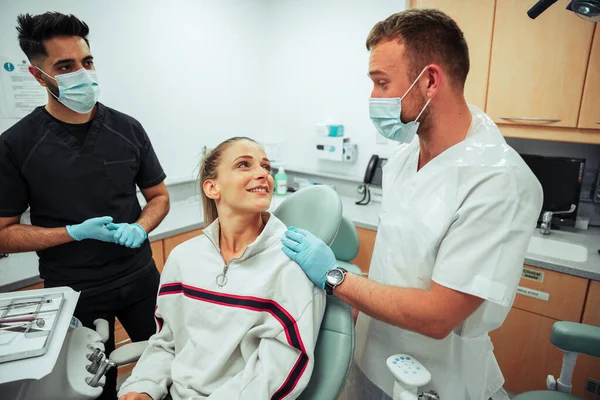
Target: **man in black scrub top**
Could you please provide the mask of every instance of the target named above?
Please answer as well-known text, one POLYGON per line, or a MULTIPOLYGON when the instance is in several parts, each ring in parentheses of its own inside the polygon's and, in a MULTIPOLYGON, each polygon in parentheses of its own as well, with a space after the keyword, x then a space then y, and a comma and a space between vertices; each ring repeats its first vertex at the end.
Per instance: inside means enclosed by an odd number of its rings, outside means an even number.
MULTIPOLYGON (((146 235, 161 222, 169 210, 169 197, 164 183, 165 175, 146 133, 140 123, 133 118, 97 102, 99 87, 87 36, 88 26, 72 15, 46 13, 38 16, 21 15, 18 19, 19 44, 31 63, 29 71, 48 92, 48 105, 38 108, 0 135, 0 253, 36 251, 39 257, 39 270, 46 287, 67 286, 82 292, 74 315, 86 326, 94 328, 93 321, 98 318, 109 320, 111 336, 106 345, 107 355, 114 349, 114 326, 116 315, 133 341, 147 340, 155 331, 154 313, 159 277, 146 235), (20 218, 29 206, 32 226, 20 224, 20 218), (136 184, 148 202, 142 211, 136 194, 136 184)), ((108 377, 102 399, 115 399, 116 373, 113 369, 108 377)))

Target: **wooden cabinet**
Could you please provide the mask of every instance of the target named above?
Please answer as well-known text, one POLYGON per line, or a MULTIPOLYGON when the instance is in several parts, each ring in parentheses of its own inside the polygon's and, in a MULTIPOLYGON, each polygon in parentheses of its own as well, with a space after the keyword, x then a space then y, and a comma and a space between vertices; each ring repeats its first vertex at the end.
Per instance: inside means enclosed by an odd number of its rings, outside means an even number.
POLYGON ((455 20, 463 32, 469 48, 470 62, 470 70, 465 87, 465 96, 467 101, 485 110, 486 102, 490 56, 492 40, 492 31, 494 18, 495 0, 417 0, 412 2, 412 7, 427 8, 436 8, 446 13, 455 20))
POLYGON ((170 253, 176 246, 190 239, 198 236, 202 234, 202 229, 198 229, 192 231, 170 237, 163 239, 163 244, 164 258, 166 262, 170 253))
POLYGON ((549 296, 547 300, 535 297, 531 297, 521 294, 517 294, 513 306, 520 309, 549 317, 557 320, 577 322, 581 321, 588 285, 588 280, 586 279, 564 274, 557 272, 533 267, 526 265, 524 267, 528 270, 535 271, 541 281, 537 281, 525 278, 521 278, 519 286, 533 290, 549 296))
POLYGON ((131 342, 131 340, 128 335, 125 329, 117 318, 115 318, 115 332, 114 330, 115 338, 115 348, 121 347, 123 345, 131 342))
POLYGON ((161 240, 157 241, 151 242, 151 246, 152 254, 154 260, 157 268, 161 274, 164 267, 165 260, 163 246, 163 242, 164 241, 161 240))
MULTIPOLYGON (((519 286, 549 294, 548 301, 538 299, 518 294, 506 320, 500 328, 490 333, 495 349, 495 354, 505 379, 505 388, 516 393, 534 390, 545 390, 546 376, 550 374, 559 377, 564 353, 555 347, 550 341, 552 325, 558 321, 575 321, 600 326, 600 282, 593 281, 556 272, 537 268, 525 265, 525 268, 543 273, 543 280, 538 281, 522 278, 519 286)), ((573 388, 572 393, 584 399, 593 399, 585 391, 585 384, 588 377, 600 381, 600 360, 589 356, 579 355, 577 360, 572 383, 573 388)))
POLYGON ((357 227, 357 231, 359 239, 359 252, 357 256, 350 262, 356 265, 361 269, 364 274, 368 274, 370 266, 377 231, 357 227))
POLYGON ((526 12, 531 6, 530 2, 519 0, 497 0, 492 47, 487 105, 486 111, 495 122, 508 123, 576 127, 580 108, 594 25, 565 10, 569 0, 562 0, 548 9, 535 20, 530 19, 526 12))
MULTIPOLYGON (((131 343, 131 340, 128 335, 126 331, 118 319, 115 319, 115 329, 114 333, 115 337, 115 348, 118 348, 126 344, 131 343)), ((118 376, 124 376, 133 369, 136 363, 132 363, 118 367, 118 376)))
MULTIPOLYGON (((586 393, 585 390, 587 379, 590 378, 596 381, 600 381, 600 359, 586 355, 579 355, 577 359, 574 371, 572 383, 573 389, 572 394, 586 400, 591 400, 595 398, 586 393)), ((591 281, 582 319, 582 323, 588 324, 596 326, 600 326, 600 281, 591 281)))
POLYGON ((588 65, 578 125, 579 128, 600 129, 600 28, 596 25, 594 37, 588 65))
POLYGON ((504 388, 513 392, 519 393, 527 391, 546 389, 545 382, 548 374, 559 375, 562 363, 563 352, 556 348, 550 341, 552 326, 557 320, 516 308, 512 308, 503 325, 498 329, 489 334, 494 345, 494 353, 505 379, 504 388))
POLYGON ((44 287, 44 282, 40 282, 20 289, 18 289, 18 291, 22 291, 38 289, 43 289, 44 287))

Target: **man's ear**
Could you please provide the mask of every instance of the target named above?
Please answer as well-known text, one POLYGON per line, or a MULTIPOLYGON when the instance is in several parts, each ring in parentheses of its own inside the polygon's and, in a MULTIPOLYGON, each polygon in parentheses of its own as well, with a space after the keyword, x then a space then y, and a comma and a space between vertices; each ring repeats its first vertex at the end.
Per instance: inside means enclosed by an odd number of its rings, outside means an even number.
POLYGON ((202 187, 205 194, 208 198, 213 200, 217 200, 220 198, 220 194, 219 189, 216 183, 213 179, 209 179, 205 180, 202 187))
POLYGON ((39 69, 34 66, 30 65, 28 68, 28 70, 31 74, 41 86, 45 87, 47 86, 45 81, 43 78, 43 74, 39 69))

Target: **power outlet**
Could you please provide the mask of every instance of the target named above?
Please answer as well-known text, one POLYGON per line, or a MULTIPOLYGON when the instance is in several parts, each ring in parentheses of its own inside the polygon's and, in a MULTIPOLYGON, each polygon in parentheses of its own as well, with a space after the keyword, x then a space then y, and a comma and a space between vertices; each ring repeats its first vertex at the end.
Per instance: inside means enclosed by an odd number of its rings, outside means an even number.
POLYGON ((586 393, 591 395, 594 398, 600 398, 600 382, 590 378, 588 378, 586 384, 586 393))

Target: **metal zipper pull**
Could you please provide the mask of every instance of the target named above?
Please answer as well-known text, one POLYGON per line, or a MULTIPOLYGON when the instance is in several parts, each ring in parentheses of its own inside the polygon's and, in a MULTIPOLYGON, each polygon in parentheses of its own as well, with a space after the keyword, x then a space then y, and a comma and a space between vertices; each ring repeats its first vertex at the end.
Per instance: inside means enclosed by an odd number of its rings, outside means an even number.
POLYGON ((219 288, 223 288, 227 283, 228 278, 227 277, 226 275, 228 270, 228 265, 224 265, 223 270, 223 272, 216 277, 216 283, 219 288))

